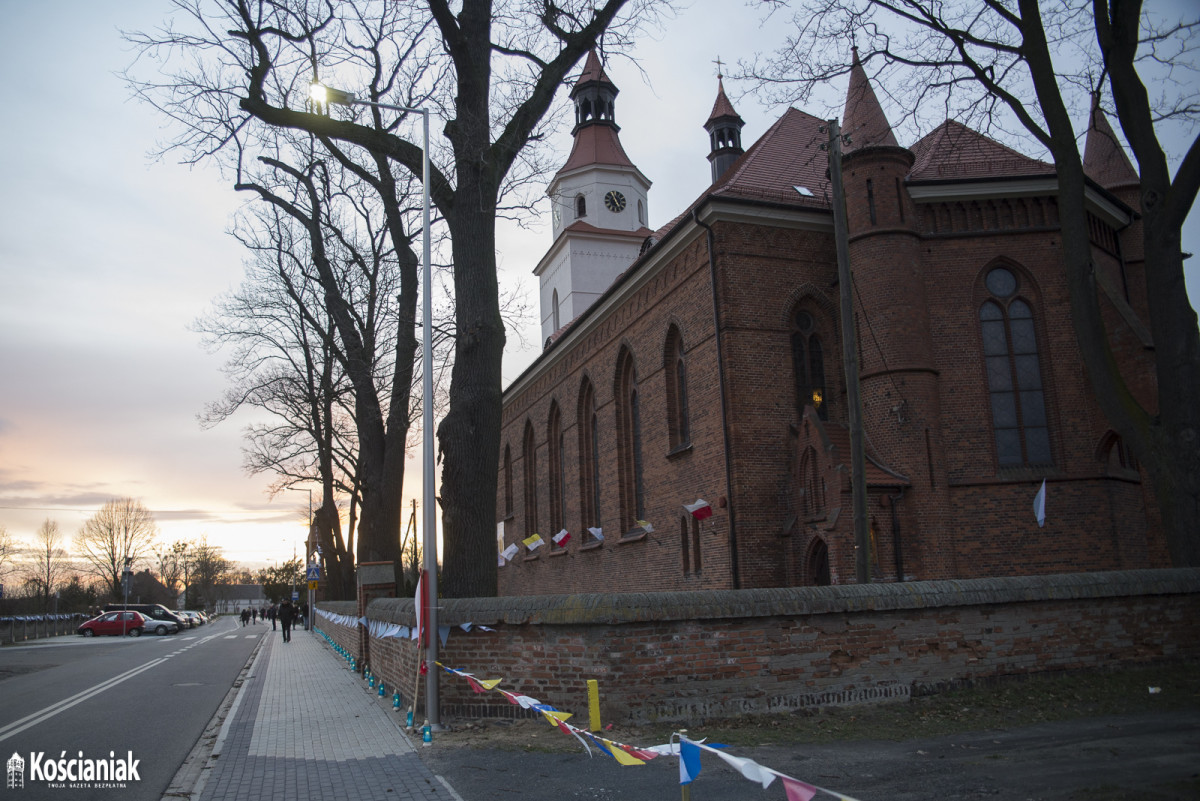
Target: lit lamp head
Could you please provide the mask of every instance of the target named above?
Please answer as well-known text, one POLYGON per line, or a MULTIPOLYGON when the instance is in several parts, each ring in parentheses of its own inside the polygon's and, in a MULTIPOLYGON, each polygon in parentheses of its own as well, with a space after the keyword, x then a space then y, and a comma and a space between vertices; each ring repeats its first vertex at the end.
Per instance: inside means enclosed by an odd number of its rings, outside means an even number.
POLYGON ((356 96, 352 93, 326 86, 318 80, 313 80, 310 86, 309 99, 314 108, 315 113, 323 113, 328 115, 329 105, 338 105, 351 106, 356 100, 356 96))

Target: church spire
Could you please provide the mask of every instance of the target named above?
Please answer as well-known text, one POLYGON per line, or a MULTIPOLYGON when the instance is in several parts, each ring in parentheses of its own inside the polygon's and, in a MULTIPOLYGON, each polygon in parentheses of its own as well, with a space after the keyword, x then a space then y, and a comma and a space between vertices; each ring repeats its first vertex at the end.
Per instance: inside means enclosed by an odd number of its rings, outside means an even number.
POLYGON ((1086 137, 1083 167, 1086 174, 1106 189, 1140 185, 1140 177, 1133 167, 1100 106, 1099 93, 1093 93, 1089 123, 1086 137))
POLYGON ((842 133, 850 138, 850 142, 843 148, 846 153, 874 146, 898 147, 898 143, 885 116, 858 56, 857 47, 853 47, 849 84, 843 118, 842 133))
POLYGON ((595 49, 589 50, 583 71, 571 91, 570 97, 575 104, 576 117, 575 134, 584 126, 602 123, 616 128, 614 101, 619 91, 605 73, 595 49))
POLYGON ((744 121, 736 111, 726 95, 723 86, 723 76, 720 72, 720 61, 718 57, 718 93, 709 117, 703 127, 709 133, 710 143, 710 152, 707 157, 711 167, 711 179, 714 184, 743 153, 740 136, 744 121))

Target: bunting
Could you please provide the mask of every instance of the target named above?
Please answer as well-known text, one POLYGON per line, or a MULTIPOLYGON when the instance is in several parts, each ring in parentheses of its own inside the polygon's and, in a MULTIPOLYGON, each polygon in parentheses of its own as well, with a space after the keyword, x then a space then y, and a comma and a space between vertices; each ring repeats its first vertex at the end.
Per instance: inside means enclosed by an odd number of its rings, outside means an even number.
POLYGON ((747 779, 767 788, 778 778, 783 785, 787 801, 811 801, 818 792, 833 796, 843 801, 858 801, 853 797, 806 782, 763 765, 753 760, 728 753, 722 744, 691 740, 682 733, 672 734, 672 740, 678 736, 678 741, 649 747, 639 747, 615 741, 574 726, 567 722, 574 714, 559 710, 534 698, 502 689, 497 686, 503 679, 482 680, 471 674, 436 662, 445 672, 464 678, 475 693, 493 690, 503 695, 510 703, 538 712, 551 725, 579 740, 589 755, 592 755, 588 741, 623 766, 641 765, 660 756, 677 756, 680 760, 679 768, 681 785, 691 784, 702 773, 701 754, 706 751, 715 754, 747 779))

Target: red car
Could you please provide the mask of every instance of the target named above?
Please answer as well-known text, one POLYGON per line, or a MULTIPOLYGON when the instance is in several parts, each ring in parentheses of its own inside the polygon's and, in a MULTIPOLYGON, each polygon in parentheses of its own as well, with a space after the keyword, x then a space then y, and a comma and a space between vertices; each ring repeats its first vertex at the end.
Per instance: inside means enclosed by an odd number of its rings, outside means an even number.
POLYGON ((146 628, 147 620, 143 615, 135 611, 114 611, 105 613, 85 622, 77 629, 77 633, 87 637, 99 635, 121 635, 140 636, 146 628))

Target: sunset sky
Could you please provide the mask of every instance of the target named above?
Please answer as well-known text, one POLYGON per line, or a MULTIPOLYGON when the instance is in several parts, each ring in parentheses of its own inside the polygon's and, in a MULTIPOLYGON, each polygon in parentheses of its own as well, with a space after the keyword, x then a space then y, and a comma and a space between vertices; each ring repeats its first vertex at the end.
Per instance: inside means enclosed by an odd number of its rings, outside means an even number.
MULTIPOLYGON (((164 117, 134 99, 118 74, 134 57, 118 31, 149 29, 163 21, 166 3, 128 0, 3 0, 4 25, 0 32, 0 59, 6 79, 0 199, 4 225, 0 241, 0 524, 18 538, 28 539, 44 519, 53 519, 70 536, 108 499, 124 496, 139 498, 154 513, 164 542, 205 537, 235 561, 258 564, 289 557, 306 532, 308 493, 291 491, 273 499, 266 494, 269 476, 250 477, 242 470, 241 431, 249 418, 203 430, 196 416, 225 389, 222 354, 207 354, 190 325, 217 297, 240 284, 244 253, 227 232, 236 209, 247 200, 216 172, 149 157, 157 144, 173 136, 164 117)), ((717 90, 715 58, 732 63, 776 42, 779 34, 733 0, 696 0, 657 41, 647 40, 637 55, 645 76, 627 61, 613 63, 608 72, 621 91, 616 111, 626 152, 651 180, 650 224, 656 228, 675 216, 708 185, 707 138, 702 128, 717 90)), ((524 324, 524 336, 535 349, 539 339, 533 266, 550 242, 548 219, 520 231, 509 224, 500 233, 502 280, 524 288, 532 313, 524 324)), ((726 82, 735 106, 747 123, 742 140, 748 144, 761 135, 782 109, 766 109, 726 82)), ((534 350, 512 348, 504 372, 509 381, 533 360, 534 350)), ((414 442, 405 496, 420 498, 419 443, 414 442)), ((1200 257, 1187 262, 1192 298, 1200 289, 1200 257)), ((1200 253, 1200 226, 1192 225, 1183 249, 1200 253)), ((565 159, 569 141, 565 136, 556 143, 565 159)))

